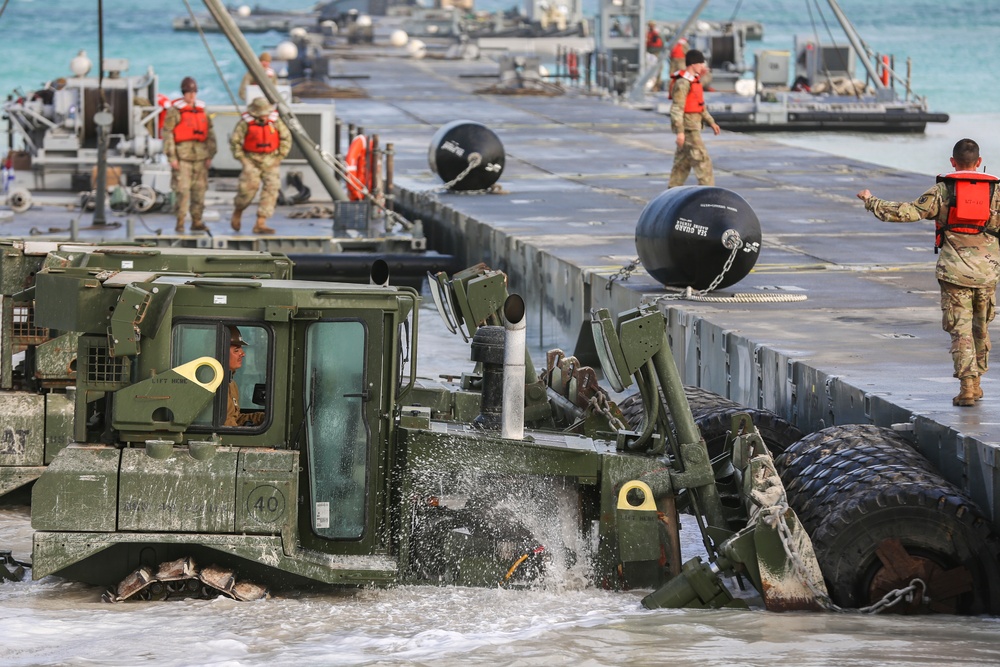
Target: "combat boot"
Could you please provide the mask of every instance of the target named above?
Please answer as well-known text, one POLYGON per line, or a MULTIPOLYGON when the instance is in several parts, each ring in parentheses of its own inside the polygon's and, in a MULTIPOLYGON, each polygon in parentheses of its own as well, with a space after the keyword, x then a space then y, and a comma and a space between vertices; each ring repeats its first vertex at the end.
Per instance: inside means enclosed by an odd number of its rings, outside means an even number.
POLYGON ((269 227, 265 224, 266 218, 258 217, 255 225, 253 229, 253 233, 258 234, 274 234, 275 230, 269 227))
POLYGON ((178 233, 184 233, 185 231, 185 224, 183 220, 178 220, 175 227, 175 232, 178 233))
POLYGON ((974 395, 975 400, 977 401, 983 398, 984 393, 981 387, 981 375, 977 376, 973 379, 974 395))
POLYGON ((231 219, 231 226, 234 231, 239 232, 241 229, 241 218, 243 209, 234 209, 231 219))
POLYGON ((976 378, 972 377, 965 377, 960 379, 961 386, 959 394, 953 398, 953 405, 965 407, 974 406, 976 400, 976 392, 974 383, 976 378))
POLYGON ((193 221, 191 228, 192 231, 208 231, 208 227, 200 220, 198 221, 193 221))

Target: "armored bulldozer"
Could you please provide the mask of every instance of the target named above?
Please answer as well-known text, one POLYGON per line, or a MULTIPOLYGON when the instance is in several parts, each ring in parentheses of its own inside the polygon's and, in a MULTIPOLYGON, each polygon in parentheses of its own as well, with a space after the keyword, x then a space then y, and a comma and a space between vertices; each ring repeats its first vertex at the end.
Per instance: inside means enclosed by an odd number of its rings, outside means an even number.
POLYGON ((45 269, 55 271, 75 266, 106 281, 119 271, 174 272, 197 276, 237 276, 286 279, 291 277, 292 261, 279 253, 236 251, 223 254, 203 249, 152 248, 126 244, 99 244, 6 240, 0 242, 0 412, 4 416, 3 432, 0 438, 0 497, 36 479, 61 449, 71 442, 75 397, 77 332, 38 325, 35 318, 33 281, 37 273, 45 269))
MULTIPOLYGON (((938 553, 892 536, 893 520, 925 522, 914 509, 898 506, 885 518, 866 504, 862 510, 878 518, 879 541, 857 540, 883 556, 854 555, 859 572, 848 572, 833 550, 818 557, 793 508, 767 446, 747 414, 734 411, 720 454, 710 458, 671 356, 663 314, 643 306, 618 315, 596 311, 591 326, 603 374, 616 391, 637 384, 643 415, 632 429, 589 373, 554 362, 537 374, 523 348, 525 309, 518 295, 508 295, 504 274, 479 268, 436 282, 433 294, 449 324, 470 336, 474 370, 443 384, 417 381, 418 294, 407 287, 120 272, 108 277, 74 267, 42 270, 35 278, 36 320, 43 326, 79 333, 73 442, 61 450, 35 483, 32 499, 33 577, 58 576, 107 587, 106 601, 223 594, 239 599, 255 599, 288 585, 381 586, 414 582, 485 586, 531 586, 558 568, 581 568, 598 587, 651 589, 642 602, 649 607, 713 607, 746 605, 726 586, 727 574, 750 583, 767 609, 837 609, 837 602, 859 607, 876 597, 874 611, 906 599, 905 608, 945 600, 944 610, 989 611, 997 593, 995 573, 983 567, 996 552, 938 562, 938 553), (680 511, 694 515, 708 555, 682 562, 678 537, 680 511), (841 569, 824 578, 821 560, 841 569), (898 571, 885 564, 912 563, 898 571), (826 582, 839 592, 831 601, 826 582)), ((806 511, 818 522, 823 512, 845 519, 834 492, 806 511)), ((793 446, 801 466, 821 460, 820 450, 793 446)), ((821 527, 828 546, 851 534, 821 527)), ((959 525, 952 535, 968 542, 970 533, 959 525)))

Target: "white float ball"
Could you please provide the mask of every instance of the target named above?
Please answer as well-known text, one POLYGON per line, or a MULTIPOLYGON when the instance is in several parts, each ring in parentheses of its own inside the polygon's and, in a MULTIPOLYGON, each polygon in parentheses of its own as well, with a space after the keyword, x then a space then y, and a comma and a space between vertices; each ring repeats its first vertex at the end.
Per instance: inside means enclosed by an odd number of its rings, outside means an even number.
POLYGON ((357 26, 362 27, 370 27, 372 24, 372 20, 371 16, 367 15, 359 15, 356 21, 357 26))
POLYGON ((308 33, 305 28, 299 27, 295 27, 289 31, 289 36, 293 39, 301 39, 306 37, 308 33))
POLYGON ((406 45, 409 39, 407 33, 403 30, 396 30, 391 33, 389 40, 391 45, 397 47, 402 47, 406 45))
POLYGON ((295 60, 298 55, 298 48, 294 43, 287 41, 283 41, 277 45, 275 51, 277 59, 286 61, 295 60))
POLYGON ((251 8, 247 5, 241 5, 237 11, 237 15, 244 18, 250 16, 252 12, 251 8))
POLYGON ((410 40, 406 47, 408 53, 415 58, 423 58, 426 54, 426 44, 420 40, 410 40))

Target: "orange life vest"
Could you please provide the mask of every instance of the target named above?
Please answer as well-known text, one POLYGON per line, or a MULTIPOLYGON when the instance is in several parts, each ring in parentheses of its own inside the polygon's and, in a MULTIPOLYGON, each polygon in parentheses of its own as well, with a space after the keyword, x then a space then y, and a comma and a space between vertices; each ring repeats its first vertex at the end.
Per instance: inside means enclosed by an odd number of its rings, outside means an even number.
POLYGON ((280 135, 275 124, 279 114, 275 110, 262 119, 247 113, 242 114, 242 119, 247 123, 248 127, 243 143, 243 151, 260 154, 277 152, 280 145, 280 135))
POLYGON ((672 98, 672 91, 677 80, 681 78, 687 79, 691 84, 690 89, 685 102, 684 113, 702 113, 705 108, 704 93, 702 85, 698 76, 691 74, 686 70, 680 70, 671 75, 669 87, 669 97, 672 98))
POLYGON ((682 39, 677 42, 671 50, 670 55, 670 59, 683 59, 686 54, 684 48, 687 44, 686 40, 682 38, 682 39))
POLYGON ((947 190, 947 204, 949 208, 947 222, 936 224, 935 250, 941 247, 944 239, 944 232, 949 231, 961 234, 979 234, 985 232, 1000 237, 997 232, 984 229, 992 214, 991 205, 1000 178, 983 172, 967 171, 959 171, 948 174, 938 175, 937 183, 945 183, 947 190))
POLYGON ((664 43, 660 34, 654 29, 647 30, 646 41, 646 49, 659 51, 664 47, 664 43))
POLYGON ((354 201, 359 201, 363 199, 366 192, 371 186, 371 173, 369 164, 370 158, 370 147, 366 136, 359 134, 351 142, 345 160, 347 171, 346 183, 349 200, 354 201))
POLYGON ((204 102, 198 100, 192 105, 188 105, 182 98, 173 102, 172 106, 180 112, 180 120, 173 130, 175 143, 181 143, 191 141, 206 142, 208 137, 208 120, 204 102))

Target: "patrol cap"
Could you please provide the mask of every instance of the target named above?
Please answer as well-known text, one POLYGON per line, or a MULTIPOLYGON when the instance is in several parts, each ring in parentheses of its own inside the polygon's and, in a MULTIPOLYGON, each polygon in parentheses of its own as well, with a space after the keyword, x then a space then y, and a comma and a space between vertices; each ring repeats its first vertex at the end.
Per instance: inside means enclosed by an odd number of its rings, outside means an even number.
POLYGON ((259 55, 259 60, 262 62, 271 62, 272 58, 271 54, 270 53, 265 51, 266 52, 261 52, 259 55))
POLYGON ((194 78, 190 77, 185 77, 182 81, 180 86, 182 93, 193 92, 197 92, 198 88, 197 84, 194 78))
POLYGON ((706 59, 701 51, 696 49, 690 49, 685 56, 685 65, 688 66, 695 64, 705 63, 706 59))
POLYGON ((234 326, 229 327, 230 335, 230 346, 235 346, 244 347, 249 345, 242 337, 241 333, 238 328, 234 326))
POLYGON ((248 106, 249 113, 255 116, 263 116, 273 111, 273 107, 265 97, 254 98, 248 106))

